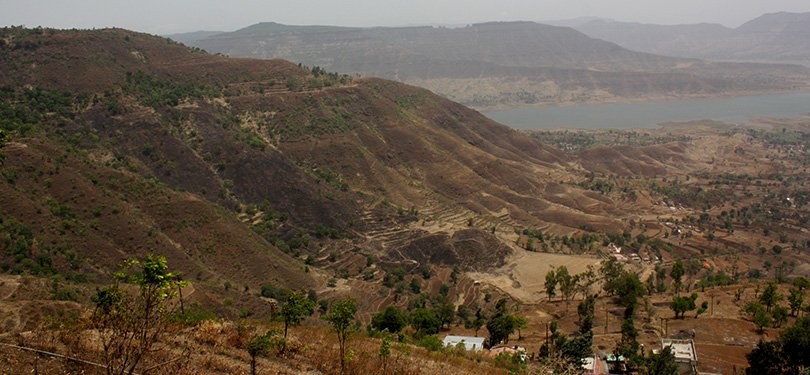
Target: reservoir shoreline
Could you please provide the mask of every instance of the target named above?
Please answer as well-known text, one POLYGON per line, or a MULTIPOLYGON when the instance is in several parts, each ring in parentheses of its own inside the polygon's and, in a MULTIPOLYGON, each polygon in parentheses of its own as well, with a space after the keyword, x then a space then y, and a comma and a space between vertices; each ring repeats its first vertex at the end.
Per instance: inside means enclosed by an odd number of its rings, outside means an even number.
POLYGON ((810 92, 789 93, 754 95, 713 98, 654 101, 627 103, 602 103, 539 107, 481 112, 486 116, 505 125, 518 129, 547 129, 570 128, 599 129, 660 128, 661 123, 712 120, 738 124, 751 123, 754 117, 805 117, 810 110, 810 92))

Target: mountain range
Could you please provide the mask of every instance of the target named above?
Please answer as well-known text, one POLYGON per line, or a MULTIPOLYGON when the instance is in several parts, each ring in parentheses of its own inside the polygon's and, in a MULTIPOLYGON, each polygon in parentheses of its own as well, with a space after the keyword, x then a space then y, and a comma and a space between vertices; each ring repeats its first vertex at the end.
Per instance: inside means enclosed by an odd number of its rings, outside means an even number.
POLYGON ((783 12, 763 15, 736 28, 731 28, 716 24, 707 24, 661 25, 621 22, 609 20, 590 20, 571 25, 576 29, 592 37, 610 41, 629 49, 662 55, 713 60, 799 64, 810 66, 810 13, 790 13, 783 12))
POLYGON ((237 57, 280 58, 343 73, 387 78, 427 88, 453 100, 481 109, 488 108, 581 102, 590 102, 717 95, 784 90, 807 86, 810 69, 787 65, 713 63, 696 59, 676 58, 629 50, 616 44, 593 38, 571 28, 527 22, 498 22, 475 24, 457 28, 437 27, 391 27, 363 28, 323 26, 290 26, 269 22, 253 25, 233 32, 219 33, 209 32, 185 34, 169 37, 207 51, 237 57))

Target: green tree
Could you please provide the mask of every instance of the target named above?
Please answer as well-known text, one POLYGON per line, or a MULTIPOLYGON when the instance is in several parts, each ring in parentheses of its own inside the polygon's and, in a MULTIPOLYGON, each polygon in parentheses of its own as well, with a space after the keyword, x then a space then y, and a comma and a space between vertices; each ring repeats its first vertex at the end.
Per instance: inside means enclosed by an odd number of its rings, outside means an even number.
POLYGON ((649 290, 651 294, 655 292, 656 291, 655 280, 655 276, 654 274, 650 274, 647 278, 645 282, 647 290, 649 290))
POLYGON ((516 315, 513 317, 514 321, 514 326, 515 328, 518 332, 518 340, 522 340, 522 334, 521 330, 527 328, 528 324, 528 320, 525 317, 516 315))
POLYGON ((787 298, 790 308, 790 315, 797 316, 799 311, 801 311, 802 307, 804 303, 804 294, 801 289, 795 288, 789 288, 789 294, 787 298))
POLYGON ((514 317, 507 312, 507 299, 500 299, 496 304, 496 311, 486 324, 486 327, 490 335, 489 341, 491 346, 503 342, 508 342, 508 337, 514 332, 516 323, 514 317))
POLYGON ((444 303, 435 308, 436 314, 438 318, 440 323, 440 327, 446 326, 449 328, 453 321, 455 316, 455 309, 452 303, 444 303))
POLYGON ((556 295, 557 281, 553 267, 545 276, 545 284, 544 284, 546 291, 548 297, 551 302, 556 295))
MULTIPOLYGON (((314 311, 315 303, 308 299, 303 293, 295 292, 294 291, 289 293, 287 299, 280 309, 280 317, 284 324, 284 338, 287 338, 289 326, 298 326, 306 317, 311 315, 314 311)), ((282 352, 286 348, 286 344, 282 349, 282 352)))
POLYGON ((679 372, 679 368, 675 360, 675 357, 670 346, 665 346, 659 353, 655 353, 648 357, 646 361, 647 373, 650 375, 677 375, 679 372))
POLYGON ((573 339, 559 340, 558 343, 561 354, 571 362, 581 366, 581 358, 589 356, 593 354, 592 346, 593 344, 593 336, 591 332, 580 334, 572 338, 573 339))
POLYGON ((670 305, 671 309, 674 311, 676 319, 684 319, 685 312, 691 311, 696 309, 696 302, 697 294, 693 294, 690 297, 674 296, 671 304, 670 305))
POLYGON ((639 350, 639 344, 637 340, 638 332, 634 325, 633 321, 635 309, 638 304, 638 299, 644 296, 646 292, 643 284, 637 274, 625 271, 617 281, 616 285, 618 289, 620 304, 625 307, 624 318, 621 328, 621 339, 617 348, 625 357, 632 358, 636 357, 639 350))
POLYGON ((592 331, 593 324, 595 315, 595 311, 596 295, 589 295, 578 305, 577 310, 579 321, 579 332, 583 334, 592 331))
POLYGON ((793 279, 793 285, 799 289, 801 292, 802 290, 810 288, 810 281, 809 281, 805 278, 801 276, 799 276, 793 279))
POLYGON ((786 368, 786 361, 783 355, 781 342, 775 341, 770 341, 766 342, 761 340, 754 349, 749 353, 745 355, 749 363, 749 367, 744 371, 748 375, 782 375, 787 373, 786 368))
POLYGON ((466 326, 471 316, 470 315, 470 310, 464 305, 459 305, 457 309, 456 314, 458 317, 460 322, 466 326))
POLYGON ((586 271, 576 275, 575 278, 576 288, 574 298, 577 293, 582 293, 585 297, 591 293, 591 288, 598 280, 597 273, 592 265, 588 265, 586 271))
POLYGON ((637 340, 638 336, 638 332, 634 325, 633 319, 632 315, 628 315, 628 308, 625 311, 625 317, 622 322, 621 331, 621 338, 619 343, 617 349, 621 354, 628 358, 632 358, 637 357, 640 346, 637 340))
POLYGON ((746 370, 746 374, 764 374, 768 375, 783 374, 794 375, 805 374, 810 367, 810 360, 807 355, 810 350, 810 317, 806 316, 798 319, 794 325, 783 330, 778 340, 768 342, 760 341, 756 348, 746 356, 750 367, 746 370))
POLYGON ((351 328, 357 311, 356 302, 353 298, 347 297, 336 302, 331 305, 327 314, 324 319, 328 321, 338 336, 340 356, 341 372, 344 373, 345 369, 346 356, 345 351, 347 341, 352 332, 351 328))
POLYGON ((371 326, 380 331, 386 330, 392 333, 399 333, 404 327, 408 325, 408 319, 407 315, 394 305, 389 305, 382 311, 372 317, 371 326))
POLYGON ((96 306, 91 318, 92 325, 99 333, 99 340, 108 374, 122 374, 133 373, 137 365, 143 362, 145 358, 158 352, 153 346, 169 332, 169 318, 174 312, 173 300, 177 289, 183 284, 178 274, 169 271, 166 259, 161 256, 155 256, 148 254, 142 261, 131 259, 125 262, 123 269, 115 274, 115 284, 98 289, 90 299, 96 306), (123 282, 138 286, 138 295, 131 295, 119 285, 123 282))
POLYGON ((469 329, 473 329, 475 331, 475 335, 477 338, 479 330, 486 324, 488 319, 485 313, 479 308, 477 310, 474 318, 465 323, 465 328, 469 329))
POLYGON ((765 328, 770 326, 772 322, 772 319, 764 309, 762 309, 755 312, 752 319, 753 323, 757 326, 757 331, 761 333, 763 332, 765 328))
POLYGON ((378 353, 382 366, 382 374, 386 374, 388 359, 391 354, 391 349, 392 335, 385 335, 382 339, 380 345, 378 353))
POLYGON ((2 164, 5 158, 5 156, 2 150, 5 146, 7 140, 7 136, 5 131, 2 129, 0 129, 0 165, 2 164))
POLYGON ((646 288, 635 273, 629 272, 624 272, 616 282, 618 289, 619 301, 622 307, 633 309, 637 306, 638 300, 646 294, 646 288))
POLYGON ((420 294, 421 292, 421 283, 418 279, 414 278, 411 281, 409 286, 411 290, 414 294, 420 294))
POLYGON ((763 291, 759 298, 760 303, 762 303, 765 307, 767 312, 770 312, 772 307, 777 303, 783 298, 778 292, 777 286, 775 282, 770 282, 763 291))
POLYGON ((566 302, 567 307, 567 302, 571 300, 575 295, 577 290, 579 280, 577 276, 574 276, 570 274, 566 266, 561 266, 557 268, 556 275, 556 279, 559 286, 561 296, 566 302))
POLYGON ((262 355, 267 355, 272 347, 278 344, 274 340, 277 333, 271 330, 266 332, 264 335, 257 335, 252 337, 248 342, 245 348, 251 357, 251 374, 256 375, 256 357, 262 355))
POLYGON ((685 269, 683 264, 681 260, 678 260, 673 266, 670 272, 670 276, 673 280, 673 288, 675 293, 678 294, 682 285, 682 278, 685 273, 685 269))
POLYGON ((806 316, 797 319, 796 323, 792 326, 783 330, 779 339, 782 345, 784 356, 789 366, 794 369, 796 373, 805 373, 810 367, 810 356, 806 355, 810 352, 810 317, 806 316))
POLYGON ((439 293, 443 300, 447 300, 450 290, 449 286, 445 284, 441 284, 439 289, 439 293))
POLYGON ((772 308, 771 315, 773 320, 773 324, 775 328, 781 327, 787 320, 789 312, 786 308, 780 305, 777 305, 772 308))
POLYGON ((625 273, 623 264, 611 256, 608 260, 602 262, 599 271, 603 281, 603 290, 610 296, 618 294, 620 290, 620 286, 618 284, 620 278, 625 273))
POLYGON ((699 316, 700 315, 707 311, 709 307, 709 303, 708 301, 704 301, 698 308, 696 312, 695 318, 698 318, 699 316))
POLYGON ((666 286, 665 282, 666 278, 666 269, 660 266, 661 265, 656 265, 656 270, 655 274, 656 282, 655 289, 658 293, 662 293, 666 291, 666 286))
POLYGON ((442 325, 441 321, 434 310, 422 307, 421 307, 414 310, 411 314, 410 319, 412 327, 415 329, 418 336, 432 335, 438 333, 442 325))

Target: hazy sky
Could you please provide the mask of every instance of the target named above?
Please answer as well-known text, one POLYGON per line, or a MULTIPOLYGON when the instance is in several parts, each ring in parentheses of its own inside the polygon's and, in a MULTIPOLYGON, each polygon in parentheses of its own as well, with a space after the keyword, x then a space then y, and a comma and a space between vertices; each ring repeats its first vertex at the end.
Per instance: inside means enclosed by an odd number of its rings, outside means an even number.
POLYGON ((707 22, 720 23, 734 27, 761 14, 780 11, 810 12, 810 1, 806 0, 283 0, 236 0, 226 1, 204 0, 16 0, 0 0, 0 25, 19 25, 67 28, 88 28, 113 26, 160 34, 201 30, 234 30, 257 22, 268 21, 290 24, 322 24, 352 26, 395 26, 419 24, 462 24, 485 21, 527 20, 531 21, 567 19, 585 16, 595 16, 627 21, 669 24, 707 22))

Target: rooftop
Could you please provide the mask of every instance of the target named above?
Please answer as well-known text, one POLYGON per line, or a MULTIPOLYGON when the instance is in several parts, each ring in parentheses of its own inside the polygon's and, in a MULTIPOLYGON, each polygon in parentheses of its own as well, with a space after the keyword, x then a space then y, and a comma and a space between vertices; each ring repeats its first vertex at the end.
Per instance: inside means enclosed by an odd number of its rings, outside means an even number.
POLYGON ((457 336, 447 335, 443 340, 443 346, 452 346, 454 347, 463 342, 466 350, 470 350, 477 351, 483 349, 483 344, 485 339, 482 337, 457 336))
POLYGON ((693 362, 697 362, 696 349, 695 351, 694 341, 690 339, 661 339, 661 347, 662 349, 670 345, 671 350, 674 354, 676 360, 693 362))

